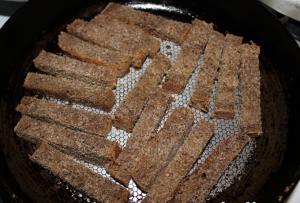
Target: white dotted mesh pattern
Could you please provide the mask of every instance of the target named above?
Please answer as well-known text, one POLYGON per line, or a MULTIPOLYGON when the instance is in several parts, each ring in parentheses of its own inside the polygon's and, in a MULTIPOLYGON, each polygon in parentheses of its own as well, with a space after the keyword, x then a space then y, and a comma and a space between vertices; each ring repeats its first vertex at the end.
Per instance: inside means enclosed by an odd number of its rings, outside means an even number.
MULTIPOLYGON (((179 95, 175 94, 171 95, 176 99, 171 103, 171 107, 162 121, 158 131, 162 128, 165 122, 174 109, 181 107, 187 107, 192 109, 195 113, 195 123, 202 119, 215 124, 215 131, 213 136, 207 145, 205 149, 190 172, 192 172, 199 163, 202 163, 221 141, 229 135, 234 134, 238 134, 238 121, 237 123, 238 112, 235 116, 233 120, 219 119, 212 119, 210 118, 214 105, 215 86, 212 92, 209 110, 205 113, 188 105, 194 88, 202 60, 202 56, 198 63, 198 65, 195 71, 192 75, 183 93, 179 95)), ((82 109, 96 113, 107 114, 112 116, 122 100, 151 62, 151 58, 147 58, 141 69, 137 70, 130 68, 130 72, 124 77, 118 79, 116 89, 113 90, 117 99, 113 109, 109 113, 96 109, 76 104, 73 104, 59 100, 47 97, 44 98, 63 104, 70 105, 75 108, 82 109)), ((255 147, 255 140, 251 140, 238 156, 234 160, 219 180, 215 188, 211 191, 210 196, 213 196, 221 192, 232 184, 234 179, 239 177, 243 173, 244 166, 255 147)), ((160 52, 164 54, 172 61, 175 59, 180 50, 180 47, 169 41, 162 41, 160 52)), ((107 139, 112 140, 116 140, 122 147, 126 147, 126 142, 132 133, 128 133, 122 130, 118 130, 113 127, 112 128, 108 135, 107 139)), ((130 192, 130 197, 128 202, 140 202, 146 196, 131 179, 128 189, 130 192)), ((72 196, 80 202, 92 202, 94 201, 73 189, 68 184, 64 184, 66 188, 71 191, 72 196)), ((100 175, 111 178, 105 168, 92 165, 88 163, 80 162, 100 175)), ((216 80, 215 85, 216 87, 217 82, 216 80)), ((236 106, 236 113, 238 110, 236 106)), ((239 103, 238 95, 237 99, 239 103)))

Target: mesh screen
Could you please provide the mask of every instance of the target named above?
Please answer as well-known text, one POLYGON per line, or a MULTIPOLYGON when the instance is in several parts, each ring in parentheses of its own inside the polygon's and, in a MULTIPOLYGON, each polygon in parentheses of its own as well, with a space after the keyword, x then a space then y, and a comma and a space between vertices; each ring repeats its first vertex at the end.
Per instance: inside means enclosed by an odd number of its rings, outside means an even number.
MULTIPOLYGON (((196 69, 192 75, 183 93, 179 95, 175 94, 171 95, 176 99, 171 104, 171 108, 167 111, 166 115, 162 120, 161 124, 158 131, 163 127, 164 123, 175 108, 184 107, 191 108, 195 113, 195 123, 201 119, 202 119, 215 124, 215 131, 213 136, 207 145, 205 149, 190 172, 192 172, 199 163, 203 162, 223 139, 232 134, 238 134, 238 124, 237 120, 238 116, 238 108, 239 102, 238 91, 236 95, 237 99, 236 110, 236 114, 233 120, 219 119, 211 119, 210 115, 214 106, 214 97, 217 81, 215 81, 215 86, 212 92, 209 110, 205 113, 188 105, 193 91, 202 60, 202 56, 201 56, 196 69)), ((151 58, 147 58, 140 71, 130 67, 130 72, 124 77, 118 79, 116 89, 113 90, 116 95, 117 100, 112 111, 108 113, 97 109, 76 104, 71 103, 67 101, 63 101, 49 97, 44 97, 44 98, 61 104, 70 105, 75 108, 82 109, 96 113, 107 114, 112 116, 122 100, 151 62, 151 58)), ((221 192, 232 184, 235 179, 242 175, 244 166, 255 147, 255 141, 253 138, 234 160, 219 180, 217 185, 211 192, 209 196, 212 197, 221 192)), ((169 41, 162 41, 160 52, 167 56, 172 62, 180 51, 180 47, 169 41)), ((132 133, 128 133, 122 130, 118 130, 113 127, 112 128, 108 135, 107 139, 112 140, 116 140, 122 147, 126 147, 126 142, 132 133)), ((128 202, 140 202, 146 195, 136 185, 132 179, 127 189, 130 191, 130 197, 128 202)), ((96 202, 72 188, 66 183, 61 183, 59 180, 58 183, 68 190, 74 199, 76 199, 80 202, 96 202)), ((112 179, 106 169, 89 163, 79 162, 101 175, 112 179)))

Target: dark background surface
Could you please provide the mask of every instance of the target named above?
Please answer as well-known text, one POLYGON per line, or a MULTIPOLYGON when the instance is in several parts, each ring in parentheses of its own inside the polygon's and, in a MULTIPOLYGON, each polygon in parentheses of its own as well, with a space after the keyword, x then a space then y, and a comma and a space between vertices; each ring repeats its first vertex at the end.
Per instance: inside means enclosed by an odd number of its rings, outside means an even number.
MULTIPOLYGON (((7 16, 11 16, 27 2, 23 2, 13 1, 14 2, 8 1, 0 0, 0 15, 7 16)), ((19 202, 17 199, 13 198, 13 195, 9 189, 5 184, 4 182, 0 181, 0 203, 15 203, 19 202)))
POLYGON ((18 9, 26 3, 26 2, 13 1, 5 0, 7 1, 1 0, 0 1, 0 15, 9 16, 13 15, 18 9))
MULTIPOLYGON (((26 2, 22 2, 14 1, 13 2, 9 1, 0 0, 0 15, 6 16, 10 16, 14 14, 17 10, 23 6, 26 2)), ((13 194, 11 192, 7 187, 1 180, 0 182, 0 203, 16 203, 18 200, 15 201, 12 197, 13 194)))

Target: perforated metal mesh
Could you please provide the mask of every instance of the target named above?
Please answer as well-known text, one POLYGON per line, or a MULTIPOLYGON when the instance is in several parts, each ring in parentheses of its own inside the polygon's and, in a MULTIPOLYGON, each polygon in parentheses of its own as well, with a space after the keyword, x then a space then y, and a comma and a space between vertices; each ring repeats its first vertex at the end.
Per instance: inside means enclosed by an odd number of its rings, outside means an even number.
MULTIPOLYGON (((215 132, 205 149, 190 172, 192 172, 198 164, 204 162, 208 156, 224 138, 232 134, 238 134, 238 125, 237 121, 238 115, 238 111, 237 106, 239 103, 238 91, 237 96, 236 114, 233 120, 219 119, 213 119, 209 118, 214 106, 214 102, 215 86, 212 93, 209 110, 205 113, 192 107, 192 108, 188 106, 194 88, 202 60, 202 55, 196 69, 192 75, 183 93, 179 95, 175 94, 171 95, 176 99, 171 103, 171 107, 162 121, 158 131, 162 128, 165 122, 174 109, 181 107, 191 108, 195 113, 195 123, 202 119, 215 124, 215 132)), ((130 72, 124 77, 118 79, 116 89, 114 91, 117 99, 113 109, 109 113, 96 109, 51 98, 45 97, 47 99, 63 104, 72 105, 72 107, 103 114, 113 115, 116 109, 122 100, 151 62, 151 59, 147 58, 141 69, 138 71, 130 67, 130 72)), ((211 197, 221 192, 232 184, 235 179, 242 175, 244 166, 255 147, 255 140, 251 140, 242 151, 234 160, 219 180, 215 188, 211 191, 210 196, 211 197)), ((126 142, 132 133, 128 133, 122 130, 118 130, 113 126, 106 139, 112 140, 116 140, 122 147, 126 147, 126 142)), ((162 41, 160 52, 164 54, 172 61, 175 59, 180 50, 180 47, 169 41, 162 41)), ((132 179, 129 184, 128 189, 130 192, 130 197, 128 202, 140 202, 147 195, 139 189, 132 179)), ((70 190, 72 197, 76 199, 80 202, 92 202, 94 201, 75 190, 71 188, 68 184, 64 184, 67 190, 70 190)), ((97 173, 105 177, 111 178, 105 168, 93 165, 88 163, 80 162, 97 173)))

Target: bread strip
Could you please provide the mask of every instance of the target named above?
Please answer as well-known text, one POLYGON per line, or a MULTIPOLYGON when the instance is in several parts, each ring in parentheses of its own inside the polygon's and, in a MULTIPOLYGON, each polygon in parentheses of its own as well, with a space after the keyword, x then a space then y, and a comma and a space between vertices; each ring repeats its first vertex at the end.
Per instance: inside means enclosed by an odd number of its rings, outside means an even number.
POLYGON ((127 186, 129 183, 131 176, 131 172, 136 161, 143 149, 151 138, 154 136, 154 132, 159 125, 161 120, 164 115, 171 100, 170 94, 165 93, 158 87, 155 92, 150 96, 148 101, 140 117, 135 126, 131 135, 127 141, 126 146, 121 153, 118 158, 115 162, 111 162, 106 165, 107 170, 109 171, 110 175, 122 183, 127 186))
POLYGON ((213 111, 211 115, 212 118, 216 118, 233 119, 235 114, 236 94, 236 90, 239 82, 238 77, 239 70, 240 64, 240 49, 242 41, 242 37, 235 36, 231 34, 227 34, 222 58, 222 62, 219 79, 218 85, 217 85, 215 105, 213 111))
POLYGON ((74 57, 86 62, 108 67, 116 70, 119 77, 123 76, 128 73, 130 64, 131 64, 131 59, 130 55, 126 53, 122 53, 118 51, 111 50, 89 43, 69 34, 62 31, 58 38, 58 44, 61 49, 68 54, 74 57))
POLYGON ((203 21, 196 18, 192 21, 192 26, 188 33, 187 34, 186 39, 182 45, 182 47, 189 47, 191 48, 200 49, 202 53, 208 41, 213 30, 213 23, 207 23, 204 21, 203 21))
POLYGON ((67 182, 71 185, 76 189, 83 192, 90 197, 95 199, 100 202, 107 203, 121 203, 127 201, 130 194, 128 190, 105 177, 102 176, 89 169, 83 165, 73 160, 73 158, 51 147, 44 142, 34 153, 30 158, 34 162, 42 166, 47 170, 52 172, 56 176, 67 182))
POLYGON ((51 75, 63 77, 71 79, 75 79, 84 82, 102 86, 112 88, 116 88, 117 74, 116 70, 103 66, 95 65, 97 64, 86 63, 75 59, 69 58, 46 52, 46 51, 42 50, 38 56, 33 61, 36 67, 40 70, 51 75))
POLYGON ((73 23, 68 25, 67 28, 68 33, 69 33, 94 44, 110 49, 119 51, 123 53, 127 53, 131 55, 132 61, 132 66, 135 67, 140 68, 145 60, 149 52, 149 47, 143 43, 137 43, 133 38, 133 36, 127 35, 125 33, 121 33, 115 32, 115 29, 108 29, 105 27, 101 27, 94 23, 90 23, 80 19, 76 19, 73 23))
POLYGON ((153 59, 151 64, 147 67, 145 71, 140 77, 136 84, 134 86, 127 94, 123 100, 120 105, 116 110, 113 116, 113 125, 117 128, 122 129, 128 132, 132 132, 132 130, 140 114, 146 103, 148 98, 158 85, 162 79, 166 70, 170 67, 170 60, 166 58, 163 54, 157 54, 153 59))
POLYGON ((50 122, 64 126, 72 129, 77 130, 95 135, 106 137, 111 129, 112 124, 112 120, 110 116, 101 114, 95 114, 95 113, 73 108, 73 107, 66 105, 61 105, 54 102, 49 101, 45 100, 41 100, 33 97, 28 97, 24 96, 20 103, 15 109, 20 112, 24 115, 43 120, 43 121, 50 122))
POLYGON ((29 116, 22 116, 21 120, 19 121, 14 130, 18 136, 35 143, 39 143, 45 142, 56 148, 61 151, 67 154, 72 155, 79 159, 95 164, 99 166, 103 166, 109 161, 115 161, 122 149, 119 147, 117 142, 108 140, 102 137, 92 135, 72 130, 61 126, 48 123, 28 117, 29 116))
POLYGON ((162 85, 162 87, 166 92, 180 94, 184 91, 184 89, 190 77, 194 71, 198 64, 201 55, 206 45, 210 35, 213 29, 213 24, 209 24, 199 20, 195 19, 193 22, 193 26, 188 33, 187 38, 182 45, 181 49, 178 55, 174 61, 170 70, 167 74, 165 81, 162 85))
POLYGON ((194 119, 194 115, 193 111, 187 108, 179 108, 175 109, 165 123, 163 129, 158 133, 155 136, 146 146, 143 151, 132 171, 132 176, 135 181, 140 188, 144 191, 148 192, 152 186, 160 176, 168 165, 176 153, 183 143, 186 136, 190 133, 194 119))
POLYGON ((91 85, 87 83, 75 80, 73 80, 41 74, 33 73, 27 73, 23 87, 31 91, 40 93, 52 96, 61 99, 65 99, 77 103, 96 108, 109 112, 112 108, 115 102, 116 98, 114 92, 109 88, 95 85, 91 85))
POLYGON ((198 74, 195 86, 189 105, 201 110, 207 113, 209 106, 210 98, 214 84, 215 78, 216 80, 218 67, 220 66, 221 57, 224 45, 225 39, 224 35, 214 30, 211 35, 204 54, 199 73, 198 74))
POLYGON ((239 111, 239 124, 240 132, 248 135, 252 137, 256 137, 262 134, 261 108, 260 105, 260 78, 259 61, 260 47, 252 43, 252 45, 248 44, 243 44, 242 47, 241 58, 240 79, 239 91, 241 96, 239 111))
POLYGON ((245 135, 232 135, 226 138, 225 138, 223 142, 218 145, 216 149, 212 152, 204 162, 198 165, 196 169, 186 178, 180 183, 175 192, 171 201, 170 202, 204 202, 209 193, 217 182, 228 166, 237 155, 248 142, 250 140, 249 136, 245 135))
POLYGON ((179 149, 174 158, 167 167, 158 180, 157 183, 152 186, 146 197, 141 203, 164 203, 169 201, 172 197, 174 191, 178 185, 181 180, 186 176, 207 144, 207 143, 213 134, 214 130, 214 124, 211 124, 203 120, 200 120, 189 136, 185 141, 181 148, 179 149))
POLYGON ((134 25, 139 26, 146 31, 161 39, 165 40, 169 40, 174 42, 179 45, 184 41, 187 34, 191 26, 190 24, 167 19, 150 13, 138 10, 125 6, 116 3, 110 2, 107 6, 102 12, 102 14, 110 15, 129 24, 133 24, 134 25))
POLYGON ((127 24, 111 16, 107 15, 100 14, 96 16, 90 22, 102 27, 111 32, 116 33, 120 33, 126 35, 126 37, 128 37, 133 41, 137 42, 138 43, 142 43, 148 46, 149 47, 149 51, 150 57, 153 57, 160 49, 161 44, 160 40, 157 39, 151 35, 140 28, 140 27, 129 24, 127 24))

